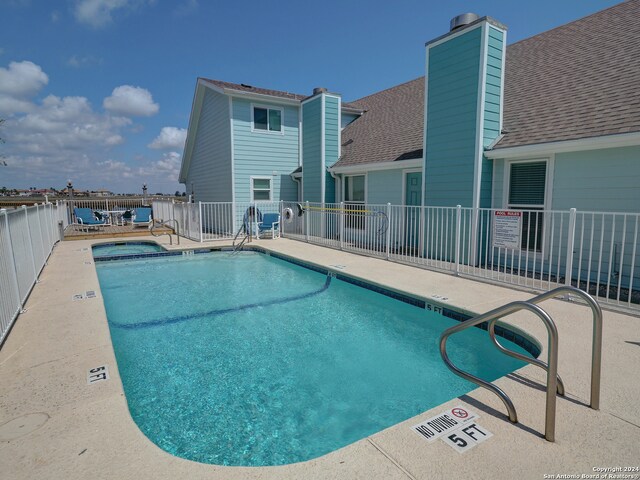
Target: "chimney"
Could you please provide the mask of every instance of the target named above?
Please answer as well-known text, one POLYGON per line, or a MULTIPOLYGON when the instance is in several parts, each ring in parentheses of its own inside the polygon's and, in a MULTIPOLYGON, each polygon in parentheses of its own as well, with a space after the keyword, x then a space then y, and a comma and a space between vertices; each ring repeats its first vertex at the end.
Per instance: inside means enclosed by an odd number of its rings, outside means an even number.
POLYGON ((491 206, 491 184, 493 163, 484 157, 484 148, 500 135, 504 80, 504 61, 506 42, 506 27, 490 17, 479 17, 471 12, 454 17, 450 23, 450 31, 426 44, 426 94, 425 117, 425 175, 424 196, 426 205, 451 207, 458 205, 465 207, 482 208, 491 206))
POLYGON ((477 14, 473 13, 465 13, 457 16, 450 20, 450 30, 451 32, 462 27, 467 25, 479 19, 480 18, 477 14))

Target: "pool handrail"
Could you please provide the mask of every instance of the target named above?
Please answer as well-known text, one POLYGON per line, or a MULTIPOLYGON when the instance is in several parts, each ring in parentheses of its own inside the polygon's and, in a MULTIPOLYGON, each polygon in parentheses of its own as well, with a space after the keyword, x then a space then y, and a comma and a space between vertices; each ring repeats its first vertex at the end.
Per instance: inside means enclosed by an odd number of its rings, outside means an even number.
POLYGON ((154 234, 154 228, 159 225, 165 226, 169 222, 175 222, 176 226, 174 230, 176 234, 177 238, 177 244, 180 245, 180 228, 178 220, 172 219, 165 220, 159 219, 161 220, 153 221, 149 226, 149 230, 152 236, 157 237, 164 235, 168 235, 170 240, 170 245, 173 245, 172 241, 172 237, 171 233, 166 232, 166 231, 159 234, 154 234))
POLYGON ((548 314, 538 306, 524 301, 514 301, 483 314, 467 320, 444 331, 441 336, 440 343, 440 353, 447 367, 458 375, 496 394, 503 402, 507 409, 509 420, 513 423, 517 423, 517 414, 512 401, 504 391, 492 383, 481 379, 456 367, 449 358, 446 349, 446 342, 451 335, 496 318, 500 318, 521 310, 527 310, 535 314, 543 321, 548 332, 548 360, 546 398, 545 433, 545 438, 549 441, 555 441, 555 413, 557 382, 557 364, 558 336, 555 324, 548 314))
POLYGON ((600 306, 591 295, 575 287, 569 286, 561 286, 555 289, 532 298, 526 301, 515 301, 481 315, 474 317, 446 330, 441 336, 440 345, 440 350, 443 360, 449 369, 460 376, 476 384, 493 392, 500 397, 507 409, 510 422, 517 423, 517 415, 511 399, 497 386, 461 370, 453 365, 446 352, 446 343, 449 336, 453 334, 488 321, 487 329, 494 344, 498 348, 504 353, 545 369, 547 374, 545 429, 545 438, 552 443, 555 439, 556 391, 560 394, 564 394, 564 385, 557 372, 557 364, 558 334, 555 324, 547 312, 541 309, 537 304, 554 297, 561 293, 575 294, 585 300, 592 310, 593 314, 593 330, 590 408, 599 410, 602 339, 602 312, 600 306), (548 332, 548 364, 536 359, 532 359, 506 348, 499 343, 495 336, 495 324, 500 318, 521 310, 529 310, 543 320, 548 332))

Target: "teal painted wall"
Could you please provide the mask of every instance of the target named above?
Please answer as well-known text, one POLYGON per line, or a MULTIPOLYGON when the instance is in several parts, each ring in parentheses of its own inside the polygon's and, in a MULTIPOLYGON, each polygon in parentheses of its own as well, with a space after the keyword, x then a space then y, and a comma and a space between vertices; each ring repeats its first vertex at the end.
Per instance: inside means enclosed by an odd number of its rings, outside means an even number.
MULTIPOLYGON (((579 211, 621 212, 640 212, 640 146, 613 148, 555 154, 552 193, 552 203, 548 208, 554 210, 567 210, 574 207, 579 211)), ((493 187, 493 203, 496 208, 502 208, 504 204, 503 198, 505 161, 501 159, 494 160, 495 180, 493 187)))
POLYGON ((282 121, 284 134, 278 133, 252 132, 251 127, 251 101, 233 98, 233 120, 235 183, 236 202, 251 202, 250 185, 250 176, 268 176, 272 178, 272 200, 297 201, 297 186, 289 174, 298 167, 299 147, 299 134, 298 107, 264 103, 258 104, 284 108, 282 121))
MULTIPOLYGON (((504 36, 503 32, 491 26, 488 26, 487 63, 486 67, 485 90, 483 136, 483 147, 488 147, 500 134, 500 120, 501 96, 504 80, 504 73, 502 69, 503 57, 505 53, 504 36)), ((493 161, 483 156, 482 163, 482 173, 480 191, 480 208, 490 208, 491 204, 493 168, 493 161)))
POLYGON ((425 204, 433 206, 453 206, 460 204, 467 207, 472 206, 474 171, 474 160, 476 151, 477 107, 479 91, 479 76, 482 29, 476 28, 428 49, 427 107, 426 116, 425 204))
MULTIPOLYGON (((339 142, 340 134, 340 123, 339 98, 328 95, 324 96, 325 106, 325 167, 330 167, 338 161, 340 148, 339 142)), ((325 173, 325 202, 331 203, 335 202, 335 181, 329 173, 325 173)))
POLYGON ((552 198, 552 209, 576 208, 583 211, 640 212, 640 146, 627 147, 556 154, 555 160, 554 179, 552 198))
POLYGON ((231 144, 228 97, 224 95, 205 88, 201 112, 195 138, 191 161, 185 183, 187 193, 191 193, 193 187, 197 201, 212 202, 227 202, 232 201, 231 150, 231 144))
POLYGON ((321 176, 322 172, 321 141, 321 97, 320 95, 302 105, 302 127, 303 131, 302 135, 303 167, 303 200, 311 202, 322 202, 322 193, 321 176))
POLYGON ((492 194, 492 208, 500 209, 503 208, 504 171, 505 167, 505 161, 502 159, 494 159, 493 162, 493 171, 492 194))
POLYGON ((374 204, 378 205, 390 203, 393 205, 401 205, 405 203, 402 197, 403 185, 403 169, 392 169, 394 170, 375 171, 369 172, 367 176, 367 199, 369 204, 374 204))

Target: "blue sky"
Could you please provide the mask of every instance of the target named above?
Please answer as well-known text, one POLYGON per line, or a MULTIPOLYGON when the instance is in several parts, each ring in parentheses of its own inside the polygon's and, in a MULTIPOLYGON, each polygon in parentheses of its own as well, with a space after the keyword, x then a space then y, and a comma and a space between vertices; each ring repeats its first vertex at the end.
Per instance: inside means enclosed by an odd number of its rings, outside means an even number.
POLYGON ((424 42, 447 32, 451 17, 469 11, 493 17, 508 26, 509 44, 619 3, 603 0, 514 2, 509 0, 463 1, 398 0, 394 1, 252 1, 227 2, 195 0, 0 0, 0 119, 6 119, 0 130, 4 143, 0 147, 0 188, 63 188, 69 178, 77 189, 107 189, 117 192, 140 192, 144 182, 152 193, 185 190, 177 179, 195 84, 198 76, 305 94, 318 85, 340 93, 347 102, 424 75, 424 42))

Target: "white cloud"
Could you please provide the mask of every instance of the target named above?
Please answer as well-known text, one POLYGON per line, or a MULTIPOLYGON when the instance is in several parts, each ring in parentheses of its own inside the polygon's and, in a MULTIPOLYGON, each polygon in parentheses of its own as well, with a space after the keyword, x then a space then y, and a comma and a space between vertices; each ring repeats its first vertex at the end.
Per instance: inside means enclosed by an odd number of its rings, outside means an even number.
MULTIPOLYGON (((48 78, 37 65, 30 62, 21 62, 27 69, 16 68, 13 63, 7 68, 0 68, 0 118, 6 119, 2 127, 2 138, 7 141, 2 146, 2 161, 8 165, 2 167, 2 183, 17 188, 36 186, 62 188, 69 177, 79 189, 105 187, 118 192, 138 191, 141 184, 146 181, 156 191, 175 192, 181 156, 173 150, 151 159, 143 155, 133 157, 117 147, 125 142, 125 137, 138 129, 127 115, 147 115, 159 111, 148 90, 128 86, 118 87, 105 103, 111 106, 104 111, 95 109, 86 97, 48 95, 42 101, 32 98, 47 82, 48 78), (120 108, 123 100, 130 103, 128 109, 120 108), (17 78, 24 80, 22 85, 17 84, 17 78), (114 154, 123 154, 120 159, 114 154)), ((169 130, 156 138, 168 144, 172 142, 169 130)), ((170 126, 179 134, 180 130, 170 126)))
POLYGON ((115 10, 120 9, 127 6, 127 0, 78 0, 75 5, 74 14, 78 22, 97 28, 104 27, 112 21, 111 13, 115 10))
POLYGON ((110 112, 126 116, 151 116, 159 112, 159 105, 153 102, 152 94, 144 88, 127 85, 123 85, 114 89, 111 96, 104 99, 103 104, 104 108, 110 112))
POLYGON ((176 149, 183 150, 188 130, 175 127, 163 127, 160 133, 148 146, 149 148, 156 149, 176 149))
POLYGON ((60 16, 59 12, 55 11, 53 11, 50 15, 50 16, 52 23, 56 23, 60 20, 60 16))
POLYGON ((131 123, 130 119, 95 113, 88 100, 83 97, 60 97, 49 95, 42 101, 41 105, 34 105, 32 111, 16 119, 8 119, 7 124, 7 142, 11 144, 13 152, 31 155, 59 155, 62 159, 69 153, 94 149, 96 147, 110 147, 123 143, 124 139, 120 134, 120 129, 131 123))
POLYGON ((152 5, 156 5, 156 0, 75 0, 74 16, 78 22, 94 28, 102 28, 112 23, 113 18, 112 14, 117 11, 122 11, 126 12, 138 9, 146 4, 152 5))
POLYGON ((29 97, 34 95, 40 91, 49 81, 48 77, 42 70, 40 66, 28 61, 11 62, 8 68, 0 67, 0 94, 10 95, 20 97, 29 97))
POLYGON ((101 58, 97 58, 91 55, 83 56, 76 55, 72 55, 66 62, 67 65, 76 68, 87 67, 93 65, 98 65, 102 64, 103 60, 101 58))
POLYGON ((4 48, 0 47, 0 55, 4 54, 4 48))

